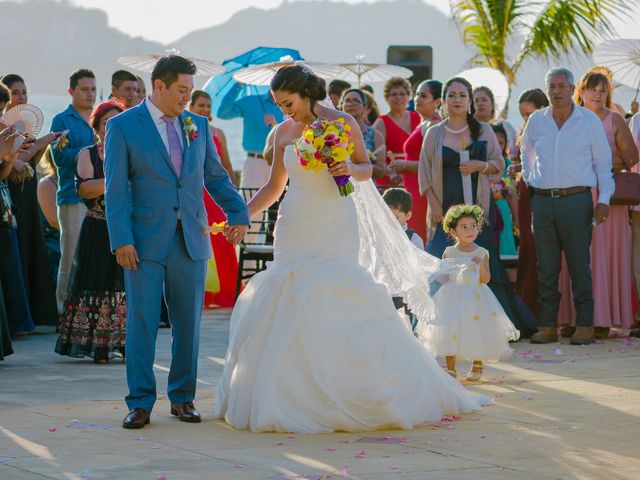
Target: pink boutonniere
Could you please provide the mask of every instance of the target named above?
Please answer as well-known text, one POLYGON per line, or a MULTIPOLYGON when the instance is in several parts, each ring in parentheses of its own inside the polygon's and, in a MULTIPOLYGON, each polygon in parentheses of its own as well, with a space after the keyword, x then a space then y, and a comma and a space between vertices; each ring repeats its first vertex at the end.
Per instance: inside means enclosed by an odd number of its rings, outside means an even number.
POLYGON ((184 131, 187 141, 187 146, 190 146, 190 142, 195 140, 199 134, 198 128, 193 121, 192 116, 188 116, 184 118, 183 125, 184 131))

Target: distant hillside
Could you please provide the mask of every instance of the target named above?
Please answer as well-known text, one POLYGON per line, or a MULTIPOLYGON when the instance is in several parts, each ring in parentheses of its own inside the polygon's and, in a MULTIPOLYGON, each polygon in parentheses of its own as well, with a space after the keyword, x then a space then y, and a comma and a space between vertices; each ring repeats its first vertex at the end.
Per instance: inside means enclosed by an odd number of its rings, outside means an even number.
POLYGON ((0 62, 0 73, 18 73, 25 77, 31 91, 46 94, 64 94, 68 86, 68 77, 71 71, 81 66, 93 69, 97 76, 99 87, 109 88, 111 75, 118 67, 115 59, 120 56, 163 52, 166 47, 158 43, 132 37, 109 26, 106 13, 98 9, 87 9, 74 6, 67 2, 57 2, 50 0, 31 0, 24 2, 0 2, 0 17, 2 25, 0 29, 0 43, 3 47, 0 62))
MULTIPOLYGON (((257 46, 276 46, 297 48, 307 60, 338 62, 354 61, 357 54, 364 54, 366 61, 385 62, 387 47, 391 45, 432 45, 434 53, 433 77, 443 80, 467 67, 472 52, 464 45, 454 22, 440 11, 419 0, 391 0, 375 3, 349 4, 325 0, 286 2, 274 9, 249 8, 239 12, 223 24, 195 31, 167 46, 128 35, 109 26, 106 14, 102 10, 77 7, 67 1, 41 0, 27 0, 23 2, 9 1, 0 2, 0 40, 3 50, 0 59, 0 72, 15 72, 25 76, 32 92, 43 94, 62 94, 66 91, 68 74, 77 67, 84 66, 94 69, 98 77, 98 83, 107 93, 111 73, 119 67, 114 60, 120 56, 164 52, 167 47, 176 47, 185 55, 219 62, 257 46)), ((510 106, 511 112, 517 112, 517 95, 526 88, 543 86, 544 72, 550 67, 547 62, 529 61, 520 71, 510 106)), ((578 77, 591 62, 587 57, 580 56, 553 64, 567 64, 578 77)), ((629 93, 620 100, 627 106, 629 93)), ((188 21, 189 16, 182 16, 176 21, 188 21)), ((198 87, 207 79, 199 77, 198 87)), ((216 8, 212 1, 211 12, 216 8)))
POLYGON ((404 45, 431 45, 434 50, 434 72, 436 76, 446 77, 462 69, 470 55, 463 44, 452 20, 435 8, 419 0, 397 0, 373 3, 353 4, 315 0, 300 2, 284 2, 279 8, 267 10, 249 8, 239 12, 223 24, 196 31, 175 42, 177 48, 194 56, 209 58, 219 61, 257 46, 284 46, 299 49, 306 59, 317 61, 336 62, 354 62, 356 55, 363 54, 368 62, 385 62, 387 47, 391 44, 404 45))
MULTIPOLYGON (((351 62, 359 54, 364 54, 366 62, 385 62, 388 45, 430 45, 433 49, 433 77, 443 81, 470 66, 471 50, 462 43, 460 32, 452 19, 437 9, 419 0, 391 0, 373 3, 350 4, 325 0, 311 0, 298 2, 285 2, 278 8, 267 10, 249 8, 239 12, 223 24, 195 31, 174 42, 177 48, 192 55, 219 61, 259 45, 274 46, 285 46, 299 49, 307 60, 334 62, 351 62)), ((517 98, 520 92, 530 87, 544 87, 544 74, 549 67, 547 62, 528 61, 522 66, 510 104, 510 114, 519 125, 520 119, 517 113, 517 98)), ((569 65, 578 77, 592 61, 583 55, 553 63, 569 65)), ((517 47, 518 39, 514 38, 512 43, 517 47)))

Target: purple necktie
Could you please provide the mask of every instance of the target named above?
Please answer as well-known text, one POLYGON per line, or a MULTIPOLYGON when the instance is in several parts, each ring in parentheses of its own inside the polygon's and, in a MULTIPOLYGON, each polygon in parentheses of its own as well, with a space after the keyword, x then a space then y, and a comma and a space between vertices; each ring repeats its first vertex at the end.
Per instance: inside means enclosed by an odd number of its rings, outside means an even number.
POLYGON ((183 149, 182 144, 175 127, 174 118, 164 115, 160 118, 166 123, 169 147, 169 154, 177 175, 179 178, 181 175, 183 149))

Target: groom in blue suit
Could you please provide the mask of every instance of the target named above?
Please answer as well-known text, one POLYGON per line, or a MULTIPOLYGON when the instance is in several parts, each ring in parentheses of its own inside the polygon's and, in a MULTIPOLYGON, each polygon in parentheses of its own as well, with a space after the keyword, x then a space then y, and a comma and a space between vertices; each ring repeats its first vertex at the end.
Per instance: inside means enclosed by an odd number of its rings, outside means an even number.
POLYGON ((168 394, 171 404, 171 413, 183 421, 197 423, 202 419, 193 404, 196 388, 200 322, 203 304, 206 262, 212 253, 209 237, 202 229, 208 225, 203 198, 203 185, 226 214, 229 223, 224 232, 229 241, 236 244, 241 241, 250 224, 248 208, 230 180, 217 155, 207 119, 184 111, 191 94, 196 67, 191 61, 176 55, 169 55, 158 60, 151 77, 154 92, 142 103, 108 121, 105 148, 106 214, 111 245, 118 262, 125 270, 127 309, 126 369, 129 393, 125 399, 130 411, 123 421, 124 428, 141 428, 148 424, 156 396, 156 385, 153 368, 161 302, 164 292, 172 326, 172 359, 168 382, 168 394))

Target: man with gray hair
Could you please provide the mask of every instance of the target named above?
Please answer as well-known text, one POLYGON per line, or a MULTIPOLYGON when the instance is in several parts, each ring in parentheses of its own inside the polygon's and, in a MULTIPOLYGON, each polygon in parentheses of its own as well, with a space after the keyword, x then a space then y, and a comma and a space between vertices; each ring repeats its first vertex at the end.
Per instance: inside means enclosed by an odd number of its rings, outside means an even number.
POLYGON ((576 331, 570 342, 575 345, 593 343, 593 304, 590 252, 592 226, 604 222, 608 214, 608 205, 615 188, 612 173, 612 153, 601 121, 596 114, 573 103, 574 82, 573 75, 568 69, 561 67, 550 69, 545 78, 550 106, 534 112, 529 119, 521 140, 522 176, 530 190, 534 237, 537 253, 537 268, 540 308, 540 330, 531 337, 531 343, 548 343, 557 341, 557 318, 560 301, 558 280, 561 264, 561 253, 564 252, 571 276, 576 314, 576 331), (597 202, 595 209, 591 191, 597 187, 597 202))

